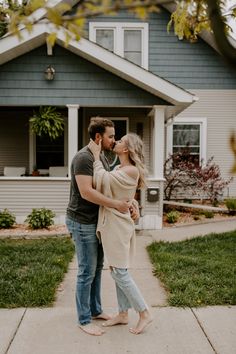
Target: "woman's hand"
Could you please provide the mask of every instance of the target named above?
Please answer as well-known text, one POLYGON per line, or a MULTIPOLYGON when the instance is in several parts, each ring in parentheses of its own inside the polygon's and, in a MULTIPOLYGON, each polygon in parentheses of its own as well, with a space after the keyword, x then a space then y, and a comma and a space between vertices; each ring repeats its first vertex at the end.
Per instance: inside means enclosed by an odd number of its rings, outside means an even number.
POLYGON ((101 143, 102 139, 99 140, 99 144, 96 144, 91 138, 90 141, 88 145, 88 147, 92 153, 94 157, 95 161, 100 159, 101 145, 101 143))

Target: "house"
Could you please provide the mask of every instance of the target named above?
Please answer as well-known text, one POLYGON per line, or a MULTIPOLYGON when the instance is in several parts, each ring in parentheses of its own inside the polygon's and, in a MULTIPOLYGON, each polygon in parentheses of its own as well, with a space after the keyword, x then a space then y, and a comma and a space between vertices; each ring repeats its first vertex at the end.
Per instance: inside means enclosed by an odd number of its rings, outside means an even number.
MULTIPOLYGON (((131 14, 123 11, 112 17, 103 16, 87 21, 87 36, 78 42, 71 40, 67 48, 64 47, 64 31, 59 29, 55 47, 51 48, 45 41, 50 27, 42 21, 38 21, 29 34, 23 27, 21 33, 23 38, 20 42, 16 37, 6 36, 0 39, 0 209, 7 208, 15 214, 18 222, 23 221, 33 208, 44 207, 52 209, 57 214, 57 222, 63 222, 69 195, 70 175, 69 167, 67 174, 49 175, 49 168, 57 166, 69 166, 75 152, 88 142, 87 127, 91 117, 98 116, 108 117, 115 121, 117 138, 129 131, 138 133, 143 139, 145 146, 146 163, 149 171, 148 188, 140 194, 141 216, 139 227, 145 229, 158 229, 162 227, 163 185, 163 163, 168 154, 191 141, 190 147, 193 154, 204 160, 213 155, 221 170, 224 177, 228 176, 233 160, 228 144, 230 132, 236 128, 235 112, 236 108, 236 73, 225 64, 219 54, 209 44, 202 40, 194 44, 179 40, 172 34, 167 34, 166 27, 169 20, 169 14, 164 8, 161 13, 151 15, 147 21, 140 21, 131 14), (55 106, 64 116, 65 128, 63 137, 55 142, 37 138, 29 133, 29 118, 41 106, 55 106), (26 173, 22 176, 4 176, 4 169, 6 167, 25 167, 26 173), (53 80, 45 80, 45 71, 52 68, 56 71, 53 80), (36 177, 32 176, 32 170, 36 163, 42 175, 36 177)), ((226 190, 227 195, 236 196, 236 180, 226 190)), ((38 20, 44 16, 43 12, 37 12, 38 20)))

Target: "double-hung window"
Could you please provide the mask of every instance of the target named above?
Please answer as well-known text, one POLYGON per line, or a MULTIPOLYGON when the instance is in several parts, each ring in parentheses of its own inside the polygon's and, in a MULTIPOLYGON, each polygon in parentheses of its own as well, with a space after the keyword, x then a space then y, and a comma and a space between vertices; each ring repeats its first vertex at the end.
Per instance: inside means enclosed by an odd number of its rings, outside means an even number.
POLYGON ((114 53, 148 70, 148 23, 141 23, 132 22, 134 23, 111 22, 89 22, 89 39, 92 41, 114 53))
POLYGON ((191 119, 187 118, 175 118, 173 123, 167 126, 167 155, 182 151, 188 147, 190 151, 190 155, 192 156, 192 160, 197 164, 201 164, 202 161, 206 163, 206 119, 202 118, 195 118, 191 119))

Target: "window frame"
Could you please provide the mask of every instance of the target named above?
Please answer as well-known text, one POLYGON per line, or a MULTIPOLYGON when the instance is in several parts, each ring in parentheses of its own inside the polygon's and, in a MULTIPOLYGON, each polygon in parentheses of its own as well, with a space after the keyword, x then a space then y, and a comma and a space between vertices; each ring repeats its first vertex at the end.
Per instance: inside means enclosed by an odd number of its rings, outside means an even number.
POLYGON ((176 117, 168 124, 167 122, 167 142, 166 157, 167 159, 170 154, 173 154, 173 125, 175 124, 179 124, 179 125, 183 124, 194 125, 199 124, 200 126, 200 145, 199 162, 203 164, 203 166, 206 162, 207 154, 207 118, 204 117, 200 118, 180 117, 176 117))
MULTIPOLYGON (((114 53, 124 58, 124 30, 141 30, 141 49, 142 53, 141 58, 141 67, 148 70, 148 64, 149 32, 149 24, 140 22, 128 22, 130 23, 124 22, 89 22, 89 40, 96 43, 96 29, 110 29, 114 31, 114 53)), ((137 64, 132 63, 136 66, 137 64)))
MULTIPOLYGON (((37 148, 36 143, 36 135, 31 133, 31 129, 29 129, 29 171, 31 174, 31 170, 32 172, 34 166, 37 165, 36 158, 36 152, 37 148)), ((68 119, 64 119, 64 166, 68 166, 68 119)), ((47 169, 39 169, 40 174, 48 174, 49 172, 49 168, 47 169)), ((56 178, 58 177, 54 177, 52 178, 56 178)))

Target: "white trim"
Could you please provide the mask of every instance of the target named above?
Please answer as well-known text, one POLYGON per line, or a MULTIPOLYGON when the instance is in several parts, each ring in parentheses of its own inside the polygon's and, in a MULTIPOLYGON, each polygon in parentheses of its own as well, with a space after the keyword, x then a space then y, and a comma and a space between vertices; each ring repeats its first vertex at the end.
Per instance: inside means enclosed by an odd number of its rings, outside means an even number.
POLYGON ((153 178, 159 179, 164 177, 163 176, 164 154, 164 133, 165 111, 165 106, 154 106, 153 109, 153 128, 151 133, 152 135, 152 154, 151 154, 153 161, 152 160, 153 170, 153 178))
POLYGON ((74 104, 69 104, 67 105, 68 111, 68 144, 69 142, 68 149, 68 176, 71 177, 71 173, 70 168, 72 160, 75 154, 77 153, 78 149, 78 110, 81 106, 74 104))
POLYGON ((149 23, 137 22, 89 22, 89 40, 96 43, 96 29, 112 29, 114 32, 114 53, 124 58, 124 31, 128 29, 141 30, 141 41, 142 51, 141 66, 148 70, 148 64, 149 58, 148 54, 149 32, 149 23))
MULTIPOLYGON (((195 101, 197 97, 183 89, 163 79, 140 67, 116 55, 88 40, 81 38, 80 41, 71 40, 67 48, 72 52, 111 72, 116 75, 149 92, 158 97, 159 97, 176 106, 178 112, 185 109, 195 101)), ((35 25, 30 33, 25 29, 21 31, 23 39, 20 43, 16 37, 11 36, 0 39, 0 64, 7 62, 43 44, 46 40, 46 36, 49 32, 49 27, 43 23, 40 23, 35 25)), ((57 31, 57 43, 62 46, 64 46, 65 34, 65 29, 59 28, 57 31)))
POLYGON ((167 143, 166 158, 168 158, 169 154, 172 154, 173 150, 173 124, 177 123, 188 124, 200 124, 200 161, 203 160, 203 164, 206 163, 207 153, 207 118, 205 117, 198 118, 196 117, 175 117, 170 124, 167 125, 167 143))

